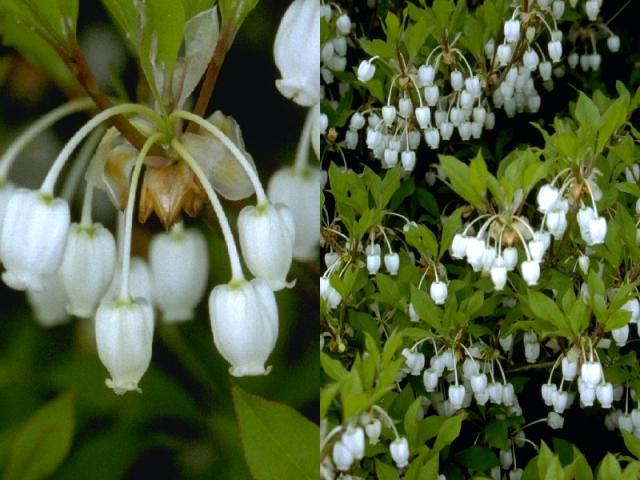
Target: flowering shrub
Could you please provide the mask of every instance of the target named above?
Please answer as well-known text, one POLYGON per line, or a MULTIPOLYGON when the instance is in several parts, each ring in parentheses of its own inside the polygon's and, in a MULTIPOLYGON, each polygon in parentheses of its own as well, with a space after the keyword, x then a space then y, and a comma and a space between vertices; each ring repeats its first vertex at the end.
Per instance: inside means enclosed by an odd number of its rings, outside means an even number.
MULTIPOLYGON (((6 479, 69 478, 145 477, 160 470, 145 455, 154 449, 173 453, 165 472, 166 477, 239 478, 308 478, 316 473, 317 426, 296 410, 310 407, 318 390, 313 381, 300 388, 298 376, 317 378, 317 357, 307 318, 296 312, 316 309, 315 283, 308 280, 318 253, 319 168, 313 163, 319 147, 319 5, 312 0, 298 0, 279 5, 276 13, 254 0, 142 1, 106 0, 95 5, 67 0, 3 0, 0 4, 0 36, 10 49, 0 51, 0 82, 16 83, 13 63, 39 69, 24 78, 52 80, 69 99, 59 101, 60 92, 47 93, 44 104, 60 103, 15 134, 22 99, 7 95, 1 114, 7 124, 0 161, 0 257, 4 285, 25 294, 32 311, 5 310, 7 337, 3 350, 0 396, 4 412, 0 421, 0 475, 6 479), (266 68, 258 74, 237 68, 221 79, 222 94, 213 94, 227 54, 233 60, 236 35, 252 44, 266 68), (48 162, 42 182, 25 157, 57 123, 63 123, 64 145, 48 162), (295 134, 279 135, 277 125, 251 124, 257 103, 270 107, 295 134), (84 16, 96 15, 107 37, 84 41, 81 36, 93 29, 84 16), (309 452, 299 458, 271 456, 272 445, 309 452), (41 185, 23 185, 16 171, 26 172, 41 185), (248 77, 255 83, 250 92, 233 85, 248 77), (52 331, 34 333, 25 316, 52 331), (101 455, 116 459, 94 472, 101 455), (72 443, 76 421, 82 442, 72 443), (315 41, 302 43, 301 38, 315 32, 315 41), (35 413, 38 403, 60 394, 35 413), (77 115, 90 113, 76 129, 77 115), (75 204, 78 190, 83 192, 80 209, 75 204), (47 358, 35 356, 31 350, 47 352, 47 358), (234 94, 225 102, 225 88, 234 94), (271 403, 261 396, 287 403, 271 403)), ((13 305, 19 296, 2 291, 13 305)))
POLYGON ((617 81, 614 92, 573 93, 568 105, 546 104, 547 92, 577 76, 590 88, 585 72, 598 71, 608 60, 601 45, 616 53, 621 45, 612 22, 619 13, 606 2, 590 1, 456 2, 440 0, 428 4, 327 4, 322 6, 322 152, 326 171, 321 228, 325 269, 321 279, 321 478, 440 479, 474 478, 543 479, 637 478, 640 470, 640 377, 637 361, 640 265, 640 177, 638 163, 638 133, 633 123, 640 105, 640 93, 617 81), (596 453, 580 434, 607 431, 614 431, 596 453), (521 116, 534 123, 526 135, 520 127, 509 139, 509 126, 521 116), (543 125, 543 114, 554 120, 543 125))

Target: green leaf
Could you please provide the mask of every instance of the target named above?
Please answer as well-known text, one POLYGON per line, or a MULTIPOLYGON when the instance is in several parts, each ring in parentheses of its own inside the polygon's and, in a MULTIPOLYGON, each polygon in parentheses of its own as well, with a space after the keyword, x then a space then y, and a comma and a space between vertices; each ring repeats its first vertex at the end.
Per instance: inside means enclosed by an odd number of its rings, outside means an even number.
POLYGON ((483 186, 480 184, 473 185, 471 178, 470 168, 455 157, 446 155, 438 155, 442 169, 448 179, 450 187, 460 196, 481 212, 484 208, 484 196, 479 194, 477 189, 483 186))
POLYGON ((449 445, 459 436, 461 429, 463 417, 459 415, 454 415, 454 416, 446 419, 442 425, 435 442, 433 448, 429 453, 429 457, 433 456, 449 445))
POLYGON ((566 335, 571 334, 566 317, 560 310, 554 301, 542 293, 534 290, 529 290, 528 297, 529 306, 535 316, 557 327, 558 331, 566 335))
POLYGON ((442 258, 451 245, 455 234, 459 231, 462 224, 461 216, 462 216, 463 207, 460 207, 453 212, 443 223, 443 227, 439 251, 438 255, 438 259, 442 258))
POLYGON ((624 430, 621 430, 623 437, 624 443, 627 448, 636 458, 640 460, 640 440, 633 434, 624 430))
POLYGON ((153 0, 145 3, 144 16, 144 27, 142 41, 142 49, 140 53, 140 60, 149 83, 157 89, 156 97, 160 103, 170 91, 174 69, 183 38, 185 19, 184 9, 181 2, 175 2, 175 0, 153 0))
POLYGON ((348 371, 344 367, 341 362, 335 359, 331 358, 327 353, 321 352, 320 357, 322 368, 327 375, 332 379, 336 381, 340 381, 348 375, 348 371))
POLYGON ((496 466, 500 465, 500 461, 490 448, 474 446, 466 449, 460 452, 452 458, 466 467, 472 472, 487 472, 496 466))
POLYGON ((505 449, 507 448, 508 432, 508 426, 504 421, 494 418, 487 423, 484 430, 486 439, 489 444, 496 448, 505 449))
POLYGON ((241 438, 247 461, 253 477, 257 480, 287 480, 306 479, 311 480, 316 478, 319 461, 319 452, 318 448, 319 428, 295 410, 286 405, 265 400, 244 391, 234 384, 231 388, 239 425, 241 438))
POLYGON ((59 396, 42 407, 19 429, 10 446, 3 478, 7 480, 34 480, 48 477, 57 469, 67 456, 70 450, 74 433, 74 412, 75 398, 73 393, 69 392, 59 396))
POLYGON ((601 463, 598 469, 597 478, 599 480, 617 480, 621 478, 622 473, 620 465, 618 461, 611 453, 607 453, 607 454, 601 463))
POLYGON ((380 461, 376 459, 375 466, 376 464, 376 478, 382 480, 400 480, 400 478, 396 468, 380 461))
POLYGON ((257 6, 259 0, 219 0, 219 4, 222 16, 223 23, 230 22, 236 31, 238 30, 248 14, 257 6))
POLYGON ((421 256, 429 258, 435 257, 438 251, 438 247, 437 238, 431 230, 423 224, 419 224, 418 226, 411 226, 405 234, 405 238, 408 244, 417 249, 421 256))
POLYGON ((34 35, 32 31, 23 23, 16 20, 16 18, 10 15, 2 15, 0 18, 0 34, 4 45, 15 48, 27 61, 42 68, 58 86, 64 89, 71 89, 77 85, 75 79, 62 60, 51 46, 43 39, 38 35, 34 35))

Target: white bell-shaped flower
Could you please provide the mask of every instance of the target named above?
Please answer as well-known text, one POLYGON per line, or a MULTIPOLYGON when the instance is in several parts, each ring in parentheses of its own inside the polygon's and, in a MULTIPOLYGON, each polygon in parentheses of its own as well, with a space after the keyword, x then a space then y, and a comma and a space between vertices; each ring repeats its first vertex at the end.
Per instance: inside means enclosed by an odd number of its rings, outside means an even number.
POLYGON ((238 219, 239 238, 243 256, 248 267, 255 276, 266 281, 274 291, 280 290, 287 286, 292 286, 286 280, 292 261, 295 232, 294 219, 288 207, 282 204, 267 204, 255 207, 249 206, 242 209, 238 219))
POLYGON ((436 281, 431 284, 430 289, 430 295, 433 301, 437 305, 443 305, 446 301, 448 294, 448 287, 444 282, 440 281, 436 281))
POLYGON ((320 6, 318 0, 294 0, 288 8, 282 19, 277 32, 274 44, 274 52, 275 62, 283 78, 276 81, 276 86, 285 97, 290 98, 300 105, 305 106, 311 106, 317 104, 320 100, 320 6))
POLYGON ((93 316, 112 280, 116 262, 116 246, 113 234, 99 223, 90 225, 72 224, 68 237, 61 267, 60 274, 68 299, 67 311, 76 317, 87 318, 93 316))
POLYGON ((223 357, 231 364, 230 373, 235 376, 266 375, 270 370, 265 364, 275 345, 278 334, 278 313, 274 293, 264 280, 255 279, 250 282, 244 281, 215 286, 209 297, 209 306, 211 325, 215 345, 223 357))
MULTIPOLYGON (((11 196, 14 192, 15 188, 12 184, 0 179, 0 234, 2 231, 2 226, 4 222, 5 215, 8 203, 11 196)), ((1 234, 0 236, 0 242, 1 240, 1 234)))
POLYGON ((321 179, 322 175, 319 169, 310 167, 300 170, 288 166, 279 170, 271 177, 267 189, 269 200, 274 203, 282 203, 288 207, 293 217, 295 229, 294 239, 293 256, 296 260, 307 261, 315 259, 320 240, 320 232, 318 226, 320 222, 320 213, 319 204, 321 179))
POLYGON ((144 298, 124 299, 107 297, 100 305, 96 313, 95 328, 97 348, 100 359, 109 372, 111 378, 106 380, 106 385, 119 395, 134 390, 140 392, 138 383, 148 368, 151 360, 154 325, 153 311, 150 304, 144 298))
POLYGON ((35 291, 27 290, 27 299, 34 312, 35 319, 40 326, 45 327, 54 327, 66 323, 70 318, 66 308, 67 307, 68 299, 58 271, 43 280, 43 289, 40 291, 35 291))
POLYGON ((338 470, 342 471, 346 471, 350 469, 354 461, 354 458, 352 453, 342 441, 339 441, 334 444, 332 452, 332 458, 338 470))
POLYGON ((403 437, 398 437, 389 445, 391 456, 395 463, 398 468, 403 468, 408 465, 409 453, 409 448, 407 439, 403 437))
POLYGON ((360 427, 349 427, 345 433, 343 433, 341 440, 346 447, 350 450, 355 460, 360 460, 364 458, 365 448, 365 436, 364 429, 360 427))
POLYGON ((151 242, 149 257, 153 288, 153 296, 162 313, 162 317, 165 322, 170 323, 188 320, 192 318, 194 309, 200 302, 206 289, 208 274, 208 258, 206 241, 203 234, 197 229, 185 229, 178 227, 169 232, 156 235, 151 242))
POLYGON ((61 263, 70 224, 69 206, 66 201, 52 197, 42 192, 19 188, 11 195, 7 204, 0 242, 0 257, 6 269, 2 276, 5 283, 12 288, 19 290, 43 290, 43 280, 57 271, 61 263))

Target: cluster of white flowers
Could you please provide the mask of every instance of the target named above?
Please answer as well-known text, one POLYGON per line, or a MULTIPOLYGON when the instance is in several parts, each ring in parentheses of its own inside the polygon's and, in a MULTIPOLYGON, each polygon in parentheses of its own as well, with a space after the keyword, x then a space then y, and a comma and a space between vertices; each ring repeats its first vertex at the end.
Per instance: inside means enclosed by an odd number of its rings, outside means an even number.
MULTIPOLYGON (((275 82, 282 94, 309 109, 294 167, 280 170, 271 180, 267 197, 250 156, 245 150, 240 129, 233 119, 217 112, 208 119, 178 109, 163 118, 151 108, 136 104, 123 104, 103 110, 75 133, 54 161, 39 191, 15 187, 6 180, 10 167, 23 149, 53 123, 72 113, 95 107, 89 99, 75 100, 45 115, 16 139, 0 160, 0 259, 6 270, 1 277, 10 288, 26 290, 39 320, 50 326, 67 320, 68 315, 94 319, 97 351, 111 377, 106 382, 118 395, 135 389, 150 364, 156 307, 166 323, 190 320, 207 287, 209 267, 207 243, 201 231, 175 223, 169 232, 156 235, 150 245, 149 262, 131 255, 133 220, 141 171, 153 148, 172 150, 205 192, 220 223, 231 266, 231 282, 214 287, 209 296, 209 310, 214 342, 223 357, 231 364, 230 373, 236 376, 268 374, 265 364, 274 347, 278 334, 278 311, 274 292, 291 285, 286 279, 293 259, 312 260, 319 245, 317 207, 320 183, 318 170, 307 166, 310 146, 318 153, 319 89, 319 45, 305 39, 315 30, 319 39, 319 4, 313 0, 295 0, 284 15, 274 44, 274 57, 283 77, 275 82), (86 176, 87 184, 80 222, 72 224, 69 200, 54 196, 54 187, 69 158, 89 134, 85 156, 91 159, 86 176), (94 188, 107 190, 118 210, 125 206, 117 240, 104 226, 91 220, 94 188), (236 201, 256 193, 257 205, 242 208, 238 221, 239 241, 245 264, 256 278, 249 281, 245 278, 236 242, 218 195, 236 201), (148 137, 139 151, 112 128, 103 135, 102 125, 116 115, 135 114, 134 125, 148 137), (184 119, 197 125, 200 131, 173 135, 184 119), (121 179, 113 176, 121 168, 121 179)), ((207 15, 217 33, 217 14, 214 8, 207 15)), ((184 206, 185 210, 194 216, 200 207, 184 206)))
MULTIPOLYGON (((489 274, 496 290, 503 290, 508 278, 507 272, 514 271, 522 255, 517 248, 519 242, 526 259, 521 261, 520 268, 524 281, 531 286, 536 285, 540 276, 540 264, 551 244, 552 238, 559 239, 564 235, 568 225, 567 215, 571 207, 575 206, 576 195, 581 198, 583 188, 591 199, 591 206, 587 206, 581 201, 576 215, 582 238, 588 247, 604 243, 607 231, 607 220, 598 213, 596 203, 601 197, 601 191, 596 182, 599 172, 594 171, 581 182, 567 169, 556 176, 552 182, 541 187, 537 195, 537 209, 543 215, 540 228, 534 231, 527 217, 508 213, 491 215, 487 214, 479 216, 467 225, 463 231, 454 236, 450 250, 451 256, 456 259, 466 259, 474 271, 489 274), (469 235, 475 223, 485 221, 475 235, 469 235), (566 175, 562 185, 558 188, 555 183, 566 175)), ((582 271, 588 271, 589 259, 587 255, 581 255, 579 261, 582 271)))
POLYGON ((352 23, 348 14, 335 4, 321 4, 321 15, 326 21, 332 34, 321 46, 321 65, 320 72, 323 82, 327 85, 332 84, 335 80, 333 72, 343 72, 346 70, 347 62, 346 56, 350 41, 349 38, 352 28, 352 23))
POLYGON ((325 480, 332 480, 336 479, 343 480, 360 478, 351 476, 347 473, 364 458, 367 440, 370 445, 377 445, 380 441, 383 424, 393 432, 394 440, 389 443, 389 453, 397 468, 402 469, 408 466, 410 453, 407 439, 399 435, 394 423, 385 410, 376 405, 369 411, 363 413, 357 418, 348 423, 346 427, 340 425, 324 435, 321 441, 321 452, 332 442, 331 456, 326 456, 321 460, 320 469, 320 479, 325 480))
MULTIPOLYGON (((484 129, 493 130, 495 123, 494 108, 503 109, 509 118, 523 112, 536 113, 541 107, 541 97, 534 82, 538 77, 547 91, 554 88, 553 76, 563 77, 566 69, 560 63, 563 56, 563 33, 556 23, 565 13, 565 0, 530 2, 527 12, 519 5, 504 23, 501 37, 489 39, 484 48, 485 64, 474 70, 458 45, 460 34, 435 48, 420 65, 391 61, 385 70, 393 72, 386 103, 379 109, 369 107, 353 114, 340 145, 349 151, 359 146, 361 130, 367 127, 363 137, 368 148, 385 169, 400 163, 408 173, 415 167, 417 150, 423 139, 429 149, 438 149, 442 141, 451 140, 456 132, 461 141, 480 138, 484 129)), ((351 22, 346 14, 324 4, 322 14, 337 34, 322 46, 323 80, 327 85, 334 81, 331 71, 344 71, 346 67, 345 51, 347 43, 343 37, 351 31, 351 22)), ((601 31, 606 33, 608 48, 614 53, 620 46, 620 40, 604 22, 596 22, 601 2, 592 0, 585 3, 597 5, 584 8, 591 23, 588 27, 592 52, 579 55, 574 51, 568 56, 568 64, 573 68, 580 62, 583 69, 598 69, 602 59, 595 49, 595 42, 601 31)), ((365 83, 373 79, 377 72, 376 63, 384 61, 377 56, 360 61, 356 71, 358 80, 365 83)), ((584 37, 571 30, 568 37, 576 50, 576 41, 584 37)), ((343 83, 339 86, 341 96, 349 87, 343 83)))
POLYGON ((401 374, 402 379, 405 375, 422 376, 425 389, 430 394, 430 400, 440 416, 450 416, 462 408, 468 408, 474 399, 478 405, 485 405, 489 402, 494 404, 509 407, 516 415, 522 413, 512 384, 507 381, 498 358, 486 359, 487 346, 479 342, 469 347, 460 344, 464 360, 458 358, 459 353, 447 348, 438 348, 435 339, 426 338, 417 342, 410 348, 405 348, 402 352, 406 365, 401 374), (433 344, 434 351, 429 360, 429 367, 425 369, 425 356, 418 348, 430 339, 433 344), (496 364, 502 381, 497 381, 495 370, 496 364))

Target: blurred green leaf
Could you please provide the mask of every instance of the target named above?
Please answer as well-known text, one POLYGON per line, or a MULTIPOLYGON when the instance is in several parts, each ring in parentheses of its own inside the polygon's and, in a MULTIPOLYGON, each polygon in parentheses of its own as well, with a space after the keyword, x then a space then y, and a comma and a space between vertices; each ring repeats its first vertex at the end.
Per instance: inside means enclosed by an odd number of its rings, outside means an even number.
POLYGON ((246 458, 253 476, 257 480, 311 480, 316 478, 319 461, 318 444, 319 440, 319 428, 296 411, 285 405, 265 400, 250 394, 233 385, 232 392, 246 458))
POLYGON ((74 431, 74 409, 75 399, 73 393, 69 392, 61 395, 44 406, 33 415, 17 432, 10 446, 4 476, 5 480, 33 480, 45 478, 57 469, 66 457, 71 447, 74 431))

